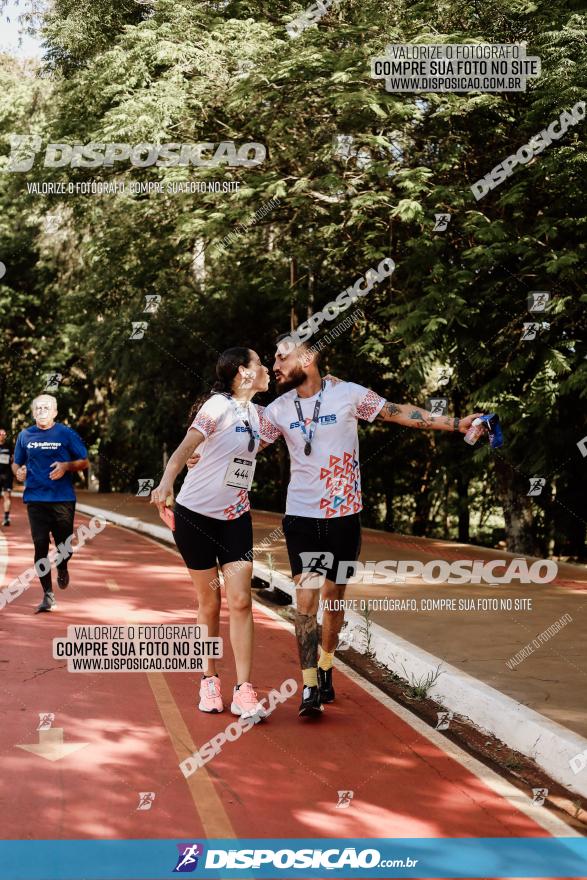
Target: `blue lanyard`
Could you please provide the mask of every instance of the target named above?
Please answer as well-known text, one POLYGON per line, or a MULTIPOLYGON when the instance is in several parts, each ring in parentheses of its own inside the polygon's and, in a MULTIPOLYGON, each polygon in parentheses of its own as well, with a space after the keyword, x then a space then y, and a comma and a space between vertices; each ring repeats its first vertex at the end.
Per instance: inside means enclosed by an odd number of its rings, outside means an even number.
POLYGON ((304 448, 304 452, 306 456, 310 456, 312 449, 312 443, 318 424, 318 419, 322 401, 322 397, 325 386, 325 380, 322 380, 321 387, 318 398, 315 404, 311 425, 310 432, 307 432, 302 411, 299 397, 296 397, 294 402, 300 426, 306 441, 304 448))

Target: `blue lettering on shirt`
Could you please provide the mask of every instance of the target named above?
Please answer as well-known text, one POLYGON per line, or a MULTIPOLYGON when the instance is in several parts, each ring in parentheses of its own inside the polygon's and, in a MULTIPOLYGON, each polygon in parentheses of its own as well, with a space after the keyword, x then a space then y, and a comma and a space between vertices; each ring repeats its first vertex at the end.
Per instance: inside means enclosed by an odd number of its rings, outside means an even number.
MULTIPOLYGON (((335 413, 331 414, 319 416, 318 422, 322 425, 335 424, 337 421, 337 417, 335 413)), ((299 420, 291 423, 290 426, 290 430, 298 428, 301 426, 301 422, 299 420)), ((306 427, 312 423, 308 419, 306 427)))

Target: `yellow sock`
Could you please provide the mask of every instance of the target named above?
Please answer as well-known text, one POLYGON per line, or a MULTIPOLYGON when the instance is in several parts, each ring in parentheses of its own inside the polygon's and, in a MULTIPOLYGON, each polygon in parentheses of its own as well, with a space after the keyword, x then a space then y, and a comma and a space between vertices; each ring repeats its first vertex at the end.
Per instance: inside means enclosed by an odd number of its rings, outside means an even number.
POLYGON ((302 669, 303 677, 303 681, 304 687, 314 687, 318 685, 317 676, 317 667, 312 667, 314 668, 302 669))
POLYGON ((318 665, 322 670, 327 671, 333 667, 334 653, 327 653, 321 646, 320 651, 320 656, 319 660, 318 665))

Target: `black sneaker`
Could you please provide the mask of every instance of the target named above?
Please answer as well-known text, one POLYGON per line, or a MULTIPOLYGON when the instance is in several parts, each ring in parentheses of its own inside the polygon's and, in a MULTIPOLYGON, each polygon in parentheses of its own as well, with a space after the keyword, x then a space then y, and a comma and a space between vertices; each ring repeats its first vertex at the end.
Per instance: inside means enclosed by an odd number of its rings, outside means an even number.
POLYGON ((42 601, 37 608, 36 613, 45 612, 50 612, 56 607, 56 603, 53 592, 46 592, 42 601))
POLYGON ((318 667, 318 684, 320 692, 320 696, 322 704, 332 703, 335 698, 335 692, 332 683, 332 668, 325 670, 318 667))
POLYGON ((299 710, 299 716, 313 716, 318 715, 323 712, 323 708, 320 697, 320 691, 318 686, 304 686, 303 690, 302 699, 299 710))
POLYGON ((66 589, 69 584, 70 580, 69 574, 67 570, 63 571, 58 570, 57 575, 57 584, 60 589, 66 589))
POLYGON ((2 524, 4 528, 5 527, 9 527, 11 524, 9 517, 5 517, 2 524))

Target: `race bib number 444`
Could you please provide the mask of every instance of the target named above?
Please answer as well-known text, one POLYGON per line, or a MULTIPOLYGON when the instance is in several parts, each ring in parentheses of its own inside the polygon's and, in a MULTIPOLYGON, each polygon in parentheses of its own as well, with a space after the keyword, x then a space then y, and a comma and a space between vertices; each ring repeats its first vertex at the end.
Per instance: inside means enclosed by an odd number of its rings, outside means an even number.
POLYGON ((230 463, 227 469, 224 480, 224 485, 230 487, 249 490, 252 484, 256 464, 256 460, 246 458, 234 457, 230 463))

